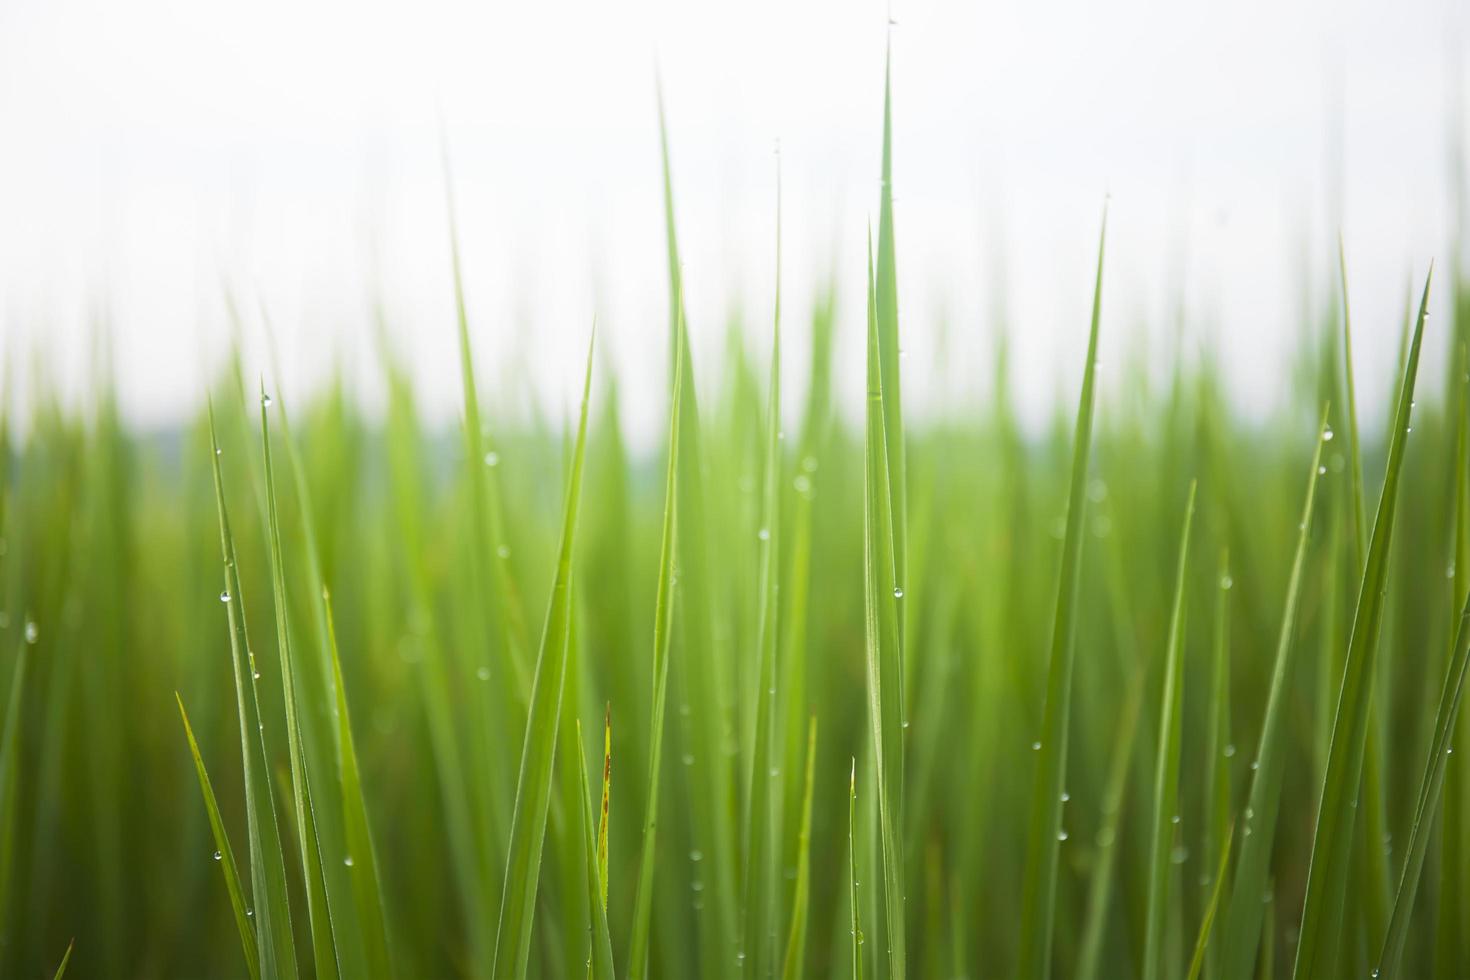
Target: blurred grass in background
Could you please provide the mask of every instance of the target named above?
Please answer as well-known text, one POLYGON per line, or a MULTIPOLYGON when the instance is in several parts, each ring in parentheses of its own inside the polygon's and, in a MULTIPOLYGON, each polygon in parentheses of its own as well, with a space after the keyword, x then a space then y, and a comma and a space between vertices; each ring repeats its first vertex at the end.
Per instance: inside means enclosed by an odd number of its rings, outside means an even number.
MULTIPOLYGON (((769 361, 736 342, 700 389, 685 329, 667 142, 670 332, 670 439, 646 457, 624 443, 617 379, 591 372, 584 431, 500 423, 483 409, 461 294, 465 427, 438 432, 421 421, 400 353, 378 334, 387 412, 369 418, 340 382, 298 406, 270 398, 237 356, 208 384, 214 408, 173 435, 141 436, 122 423, 105 364, 81 411, 42 392, 25 431, 0 423, 0 976, 48 975, 74 935, 77 976, 632 976, 695 976, 1154 977, 1343 976, 1470 976, 1470 808, 1456 700, 1466 644, 1455 635, 1470 583, 1469 290, 1457 258, 1435 278, 1432 326, 1450 362, 1427 356, 1413 406, 1420 317, 1406 309, 1401 364, 1351 364, 1342 289, 1321 297, 1322 321, 1305 324, 1292 401, 1261 424, 1233 411, 1211 353, 1179 349, 1161 385, 1135 347, 1115 395, 1091 394, 1097 331, 1110 329, 1101 253, 1096 317, 1056 359, 1068 376, 1087 365, 1081 408, 1066 402, 1040 434, 1023 431, 1012 408, 1004 324, 998 324, 990 407, 904 426, 897 382, 924 385, 923 368, 902 363, 887 125, 883 185, 867 297, 829 290, 817 309, 775 313, 813 351, 809 377, 785 379, 801 421, 783 428, 769 361), (839 305, 867 303, 868 413, 833 404, 832 349, 839 305), (1356 417, 1351 370, 1395 377, 1397 417, 1356 417), (213 831, 175 701, 185 706, 227 839, 213 831), (1308 881, 1316 877, 1311 959, 1297 961, 1308 881)), ((732 326, 764 338, 771 322, 732 326)))

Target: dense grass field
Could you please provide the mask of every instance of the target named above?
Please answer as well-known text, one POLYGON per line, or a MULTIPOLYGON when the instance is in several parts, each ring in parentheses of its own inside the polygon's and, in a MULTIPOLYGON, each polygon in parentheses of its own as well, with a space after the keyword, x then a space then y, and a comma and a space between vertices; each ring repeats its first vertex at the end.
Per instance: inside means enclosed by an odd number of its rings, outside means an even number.
MULTIPOLYGON (((70 975, 89 977, 734 977, 1296 978, 1470 976, 1470 737, 1456 716, 1470 645, 1470 373, 1470 287, 1453 255, 1411 297, 1398 363, 1353 362, 1349 271, 1314 301, 1289 405, 1255 423, 1233 409, 1213 357, 1184 343, 1162 384, 1135 349, 1116 395, 1094 388, 1099 333, 1115 330, 1102 231, 1092 313, 1054 357, 1075 386, 1042 431, 1023 429, 1014 411, 1004 329, 998 330, 986 411, 905 422, 901 389, 926 380, 898 355, 904 329, 887 110, 867 290, 833 287, 815 309, 784 309, 775 295, 721 363, 696 365, 684 323, 673 174, 664 145, 669 292, 666 435, 652 455, 628 449, 615 379, 589 359, 563 368, 586 392, 568 427, 493 418, 473 348, 495 324, 467 322, 463 297, 476 271, 454 265, 460 322, 418 326, 458 332, 463 365, 463 426, 442 432, 424 423, 389 332, 365 325, 388 387, 386 413, 366 414, 342 384, 288 406, 273 386, 274 366, 234 360, 206 385, 211 405, 174 435, 140 436, 121 419, 105 365, 80 407, 42 391, 0 437, 0 977, 51 977, 74 938, 70 975), (838 322, 867 322, 865 405, 836 404, 832 352, 838 322), (1358 413, 1354 374, 1394 379, 1390 412, 1358 413), (781 377, 782 348, 811 349, 809 377, 781 377)), ((261 318, 229 296, 242 333, 261 318)))

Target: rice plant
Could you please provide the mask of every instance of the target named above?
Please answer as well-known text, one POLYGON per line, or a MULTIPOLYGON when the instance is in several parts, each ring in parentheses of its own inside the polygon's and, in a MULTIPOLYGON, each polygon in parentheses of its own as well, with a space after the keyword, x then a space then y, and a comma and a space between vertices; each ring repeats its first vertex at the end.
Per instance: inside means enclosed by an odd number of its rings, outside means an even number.
MULTIPOLYGON (((496 329, 469 316, 478 270, 461 266, 448 140, 443 173, 455 322, 413 324, 457 342, 461 419, 449 432, 427 422, 385 324, 367 325, 386 397, 381 411, 363 407, 339 379, 286 409, 275 367, 237 354, 200 385, 202 411, 161 436, 125 425, 103 360, 84 409, 43 388, 27 406, 0 404, 0 976, 331 978, 520 977, 1194 978, 1469 977, 1470 820, 1463 699, 1470 654, 1470 286, 1461 264, 1425 277, 1397 365, 1354 360, 1345 259, 1319 299, 1336 314, 1305 324, 1297 390, 1263 421, 1236 410, 1210 348, 1156 378, 1111 311, 1106 214, 1088 267, 1060 269, 1092 303, 1054 355, 1067 384, 1044 427, 1018 420, 1005 323, 999 326, 990 407, 909 418, 902 397, 931 380, 901 355, 911 314, 900 296, 894 84, 887 68, 873 128, 881 171, 865 265, 820 284, 810 310, 783 305, 779 174, 770 206, 776 288, 731 351, 718 363, 694 341, 679 243, 677 126, 657 103, 666 260, 648 271, 668 292, 666 343, 646 355, 664 417, 652 451, 629 449, 614 375, 594 358, 558 366, 582 395, 570 423, 500 412, 476 349, 496 329), (1392 418, 1359 412, 1357 383, 1367 372, 1394 389, 1392 418), (1118 391, 1097 373, 1104 342, 1123 354, 1118 391), (838 340, 862 352, 862 377, 841 378, 838 340)), ((222 294, 241 338, 270 324, 222 294)))

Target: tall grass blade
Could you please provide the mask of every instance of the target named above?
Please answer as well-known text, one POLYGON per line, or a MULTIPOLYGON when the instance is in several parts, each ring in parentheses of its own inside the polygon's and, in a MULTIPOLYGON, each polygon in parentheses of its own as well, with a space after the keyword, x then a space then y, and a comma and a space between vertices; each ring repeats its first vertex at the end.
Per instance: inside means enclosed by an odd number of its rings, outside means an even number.
POLYGON ((1368 734, 1368 715, 1372 697, 1376 655, 1385 602, 1385 592, 1396 505, 1408 435, 1432 271, 1425 281, 1392 431, 1385 480, 1375 520, 1355 616, 1317 820, 1294 973, 1296 980, 1312 980, 1324 976, 1334 956, 1345 898, 1347 868, 1350 863, 1355 810, 1368 734))
POLYGON ((181 697, 176 693, 176 698, 206 808, 211 830, 217 849, 215 853, 220 864, 240 935, 248 973, 252 980, 259 980, 260 974, 259 956, 255 932, 251 922, 251 912, 240 881, 236 862, 219 809, 218 804, 181 697))
POLYGON ((315 969, 319 980, 337 977, 340 973, 329 905, 311 786, 297 694, 297 684, 302 681, 301 671, 292 648, 288 615, 285 576, 267 410, 268 400, 262 383, 260 390, 260 414, 268 520, 271 571, 291 778, 291 794, 295 807, 295 825, 305 887, 315 969))
POLYGON ((1094 394, 1107 216, 1105 208, 1102 223, 1088 344, 1075 430, 1067 515, 1048 672, 1042 734, 1030 806, 1023 890, 1019 969, 1019 980, 1050 980, 1053 934, 1062 794, 1065 782, 1067 741, 1071 708, 1075 634, 1081 570, 1081 556, 1094 405, 1094 394))
POLYGON ((53 980, 63 980, 73 952, 75 944, 75 939, 69 941, 68 945, 53 977, 53 980))
POLYGON ((492 972, 496 980, 525 977, 530 953, 532 924, 550 797, 563 686, 567 665, 571 624, 571 580, 593 361, 593 343, 589 342, 585 379, 553 585, 533 682, 518 780, 492 972))
POLYGON ((798 980, 804 975, 804 969, 810 897, 810 854, 817 731, 817 718, 813 714, 809 720, 801 823, 798 837, 796 875, 793 892, 790 924, 782 974, 783 980, 798 980))
POLYGON ((848 851, 849 857, 848 882, 850 913, 850 950, 853 980, 862 980, 862 971, 864 937, 861 926, 862 919, 859 892, 856 787, 856 759, 852 758, 850 771, 848 818, 848 851))
POLYGON ((1269 886, 1269 866, 1276 832, 1287 750, 1287 689, 1294 646, 1294 635, 1324 444, 1330 431, 1327 426, 1328 408, 1324 406, 1312 457, 1294 557, 1292 563, 1258 746, 1253 758, 1251 782, 1232 887, 1225 914, 1220 967, 1223 980, 1248 980, 1253 974, 1265 910, 1261 898, 1269 886))
POLYGON ((651 718, 649 734, 648 784, 639 863, 639 872, 629 949, 628 980, 644 980, 648 972, 649 946, 657 839, 657 824, 670 646, 674 600, 673 588, 675 565, 679 462, 678 458, 684 359, 682 355, 683 332, 676 330, 674 380, 669 413, 668 458, 666 466, 661 540, 654 623, 651 718))
POLYGON ((1197 486, 1192 481, 1187 500, 1180 543, 1160 708, 1160 724, 1155 773, 1146 921, 1145 950, 1142 975, 1145 980, 1156 980, 1162 975, 1172 975, 1173 971, 1165 967, 1163 949, 1172 866, 1171 856, 1179 822, 1179 764, 1181 755, 1183 695, 1183 651, 1186 615, 1185 601, 1190 534, 1197 486))
POLYGON ((903 714, 904 708, 902 635, 898 617, 903 591, 898 581, 894 531, 894 503, 886 436, 887 420, 876 309, 876 292, 870 285, 869 298, 865 459, 864 536, 866 675, 870 726, 874 749, 877 812, 882 873, 881 877, 888 980, 902 980, 905 971, 903 843, 903 714))
POLYGON ((212 405, 209 414, 214 484, 220 532, 225 589, 222 595, 227 611, 241 737, 250 864, 261 975, 264 980, 298 977, 282 845, 278 825, 259 700, 255 678, 258 674, 245 620, 238 559, 225 501, 221 465, 222 452, 215 429, 212 405))

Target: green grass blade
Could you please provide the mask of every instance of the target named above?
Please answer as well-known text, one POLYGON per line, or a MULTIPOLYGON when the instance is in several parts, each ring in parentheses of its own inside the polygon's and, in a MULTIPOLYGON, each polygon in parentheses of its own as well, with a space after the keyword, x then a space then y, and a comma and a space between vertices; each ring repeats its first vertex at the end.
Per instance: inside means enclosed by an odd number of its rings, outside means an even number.
POLYGON ((1387 935, 1373 976, 1386 978, 1399 976, 1398 967, 1407 935, 1420 875, 1428 847, 1434 815, 1439 807, 1445 775, 1453 748, 1455 727, 1470 659, 1470 602, 1467 602, 1459 618, 1453 658, 1442 689, 1429 756, 1422 779, 1407 846, 1404 866, 1393 905, 1387 935))
POLYGON ((344 837, 348 853, 355 861, 351 873, 352 889, 358 910, 357 923, 362 932, 361 939, 368 955, 367 966, 371 977, 388 977, 392 972, 386 914, 384 909, 377 853, 367 811, 345 689, 329 592, 323 587, 322 591, 336 699, 337 740, 340 787, 343 804, 344 837))
MULTIPOLYGON (((1222 849, 1232 824, 1231 776, 1229 760, 1234 752, 1231 744, 1229 614, 1229 599, 1233 583, 1230 571, 1228 550, 1222 548, 1216 584, 1215 632, 1213 639, 1209 720, 1203 782, 1205 831, 1204 835, 1205 855, 1216 853, 1222 849)), ((1218 943, 1206 950, 1203 970, 1212 980, 1218 973, 1218 943)), ((1204 878, 1202 884, 1213 893, 1218 891, 1218 880, 1204 878)))
POLYGON ((53 980, 63 980, 76 943, 74 939, 69 942, 67 947, 54 975, 53 980))
POLYGON ((286 583, 272 457, 266 395, 262 383, 260 413, 268 519, 271 571, 291 778, 291 793, 295 806, 295 825, 305 887, 315 969, 319 980, 337 977, 340 972, 329 904, 307 760, 307 748, 303 737, 296 685, 302 681, 301 670, 292 649, 288 617, 286 583))
POLYGON ((1065 785, 1067 740, 1070 720, 1075 639, 1087 479, 1090 456, 1107 210, 1103 216, 1088 344, 1075 431, 1067 517, 1047 680, 1043 726, 1031 801, 1023 887, 1019 971, 1019 980, 1050 980, 1052 946, 1062 794, 1065 785))
MULTIPOLYGON (((4 903, 10 894, 15 833, 19 808, 17 797, 19 788, 20 730, 29 643, 23 637, 17 645, 17 652, 6 709, 0 734, 0 916, 8 911, 4 903)), ((26 622, 32 622, 27 615, 26 622)))
POLYGON ((563 687, 569 650, 572 564, 583 465, 594 346, 590 341, 576 442, 567 493, 556 568, 540 651, 537 658, 518 780, 492 972, 496 980, 525 977, 530 952, 532 924, 550 798, 563 687))
POLYGON ((668 458, 665 477, 664 502, 655 611, 652 682, 652 706, 649 738, 648 791, 643 823, 638 882, 629 950, 628 980, 644 980, 648 973, 649 943, 654 885, 654 867, 657 838, 657 820, 673 609, 673 587, 676 547, 676 529, 679 432, 683 383, 682 330, 676 330, 674 378, 669 417, 668 458))
POLYGON ((817 731, 817 717, 813 715, 809 718, 801 825, 798 837, 796 876, 793 892, 791 916, 782 975, 785 980, 797 980, 805 975, 804 969, 810 897, 810 854, 817 731))
MULTIPOLYGON (((879 357, 884 398, 883 407, 887 464, 892 499, 895 582, 899 588, 907 585, 907 485, 905 439, 902 419, 900 353, 897 290, 896 254, 893 206, 891 44, 885 58, 884 103, 880 200, 876 263, 874 274, 874 296, 879 357)), ((900 633, 903 628, 903 610, 899 607, 900 633)), ((903 958, 900 935, 899 960, 903 958)))
POLYGON ((898 619, 903 590, 897 579, 894 530, 894 507, 886 435, 887 424, 874 290, 869 288, 864 534, 866 677, 871 735, 875 749, 876 798, 882 870, 881 887, 889 980, 902 980, 905 971, 903 841, 903 664, 902 635, 898 619))
POLYGON ((759 534, 759 608, 756 686, 750 697, 756 708, 754 747, 747 777, 746 848, 743 947, 736 955, 744 974, 752 976, 770 976, 775 970, 776 881, 779 846, 778 816, 780 805, 780 772, 776 755, 776 666, 779 631, 779 544, 781 463, 780 446, 780 196, 778 175, 777 226, 777 266, 771 366, 767 404, 762 503, 759 534))
POLYGON ((1346 876, 1351 857, 1355 805, 1362 775, 1379 635, 1381 629, 1395 512, 1409 428, 1432 272, 1426 279, 1391 434, 1388 461, 1356 610, 1325 780, 1320 800, 1294 973, 1295 980, 1316 980, 1328 971, 1337 942, 1346 890, 1346 876))
POLYGON ((1224 835, 1220 851, 1220 855, 1209 900, 1205 908, 1186 980, 1199 980, 1204 966, 1213 924, 1221 898, 1224 883, 1227 877, 1228 865, 1233 836, 1233 828, 1224 835))
POLYGON ((225 589, 221 596, 226 607, 241 735, 248 841, 261 974, 263 980, 298 977, 298 970, 291 920, 283 851, 278 823, 256 682, 255 660, 248 637, 238 560, 224 495, 221 463, 222 451, 216 436, 212 406, 209 415, 214 485, 220 532, 225 589))
POLYGON ((1155 774, 1147 901, 1145 950, 1142 975, 1145 980, 1156 980, 1162 975, 1172 975, 1173 971, 1165 967, 1163 948, 1172 865, 1171 857, 1179 821, 1179 763, 1181 754, 1183 695, 1183 652, 1186 614, 1185 603, 1190 532, 1193 518, 1196 485, 1191 482, 1182 530, 1160 708, 1160 724, 1155 774))
POLYGON ((1139 728, 1143 690, 1143 680, 1141 670, 1130 683, 1128 696, 1118 731, 1102 803, 1102 821, 1097 837, 1098 857, 1093 869, 1088 901, 1087 917, 1083 929, 1074 980, 1094 980, 1098 975, 1104 936, 1116 889, 1114 870, 1118 862, 1120 826, 1129 769, 1139 728))
POLYGON ((241 884, 235 859, 211 784, 181 697, 175 691, 180 713, 204 800, 216 850, 240 935, 248 973, 252 980, 259 980, 260 970, 256 936, 251 921, 250 910, 241 884))
POLYGON ((611 705, 610 701, 605 707, 602 778, 600 802, 598 816, 595 864, 599 886, 598 891, 601 904, 605 911, 608 900, 609 876, 609 844, 612 742, 611 705))
POLYGON ((848 881, 850 912, 850 949, 853 980, 862 980, 862 968, 864 937, 861 926, 862 917, 859 896, 857 823, 856 784, 856 761, 854 757, 851 762, 849 789, 848 826, 848 852, 849 856, 848 881))
MULTIPOLYGON (((587 885, 591 922, 591 947, 588 962, 588 976, 597 980, 610 980, 614 977, 611 941, 607 919, 606 866, 601 852, 606 837, 600 832, 594 834, 594 820, 591 808, 591 790, 586 765, 585 747, 582 743, 582 731, 579 719, 576 726, 578 740, 577 753, 581 781, 582 801, 580 817, 582 823, 587 873, 587 885)), ((606 827, 607 779, 605 774, 604 779, 602 828, 606 827)), ((604 773, 608 771, 607 752, 605 748, 604 773)))
POLYGON ((1258 747, 1253 758, 1252 776, 1232 887, 1225 914, 1220 976, 1228 980, 1248 980, 1253 974, 1265 910, 1261 898, 1269 886, 1269 867, 1278 820, 1279 801, 1285 775, 1288 690, 1296 621, 1311 528, 1323 448, 1327 438, 1327 409, 1324 405, 1315 443, 1299 526, 1298 539, 1291 568, 1258 747))

